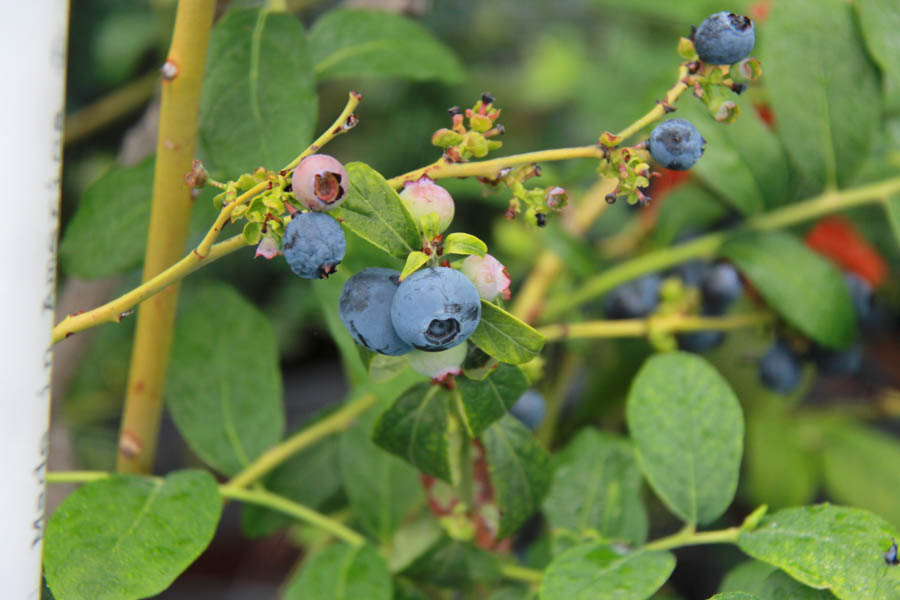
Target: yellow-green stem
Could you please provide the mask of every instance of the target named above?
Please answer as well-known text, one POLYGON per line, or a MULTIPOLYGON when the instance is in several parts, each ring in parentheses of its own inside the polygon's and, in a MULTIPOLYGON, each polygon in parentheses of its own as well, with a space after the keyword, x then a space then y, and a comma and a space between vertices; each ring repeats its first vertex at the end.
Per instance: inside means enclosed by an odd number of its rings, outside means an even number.
MULTIPOLYGON (((216 0, 193 0, 178 4, 172 41, 166 63, 173 73, 163 80, 159 130, 158 132, 150 223, 144 263, 143 281, 151 280, 178 260, 185 247, 193 201, 191 191, 183 180, 194 158, 200 97, 207 48, 216 0)), ((141 307, 138 313, 119 439, 117 469, 122 472, 149 473, 152 468, 161 416, 163 392, 171 343, 178 287, 172 286, 141 307)))
POLYGON ((542 317, 547 320, 561 317, 574 307, 600 296, 620 284, 640 276, 667 268, 694 258, 712 257, 726 239, 747 230, 766 231, 791 226, 833 212, 875 202, 881 202, 883 197, 900 192, 900 176, 842 191, 828 191, 817 197, 750 218, 744 227, 728 233, 718 232, 705 235, 680 245, 654 251, 619 264, 584 282, 581 287, 549 304, 542 317))
POLYGON ((348 403, 330 415, 299 431, 265 452, 257 458, 242 471, 231 479, 227 484, 229 488, 236 489, 244 488, 257 481, 286 460, 298 452, 327 436, 344 429, 360 414, 377 402, 377 397, 373 394, 365 394, 348 403))
POLYGON ((721 543, 736 543, 741 530, 740 527, 732 527, 727 529, 704 532, 694 532, 692 528, 687 528, 673 535, 658 539, 644 545, 644 549, 649 550, 666 550, 688 546, 721 543))
POLYGON ((282 169, 284 171, 290 171, 296 167, 302 159, 309 155, 316 153, 329 142, 337 136, 350 130, 356 123, 348 125, 348 119, 350 119, 355 109, 362 100, 362 95, 355 91, 350 91, 348 101, 343 110, 337 118, 327 130, 322 134, 304 151, 282 169))
MULTIPOLYGON (((293 517, 317 527, 352 545, 359 546, 365 543, 364 537, 336 520, 282 496, 273 493, 261 487, 249 490, 234 487, 227 484, 218 485, 219 493, 223 498, 241 501, 265 507, 293 517)), ((48 472, 46 481, 51 484, 60 483, 90 483, 111 477, 111 473, 99 471, 68 471, 66 472, 48 472)), ((147 477, 159 483, 163 479, 158 477, 147 477)))
POLYGON ((773 320, 773 315, 766 311, 761 311, 724 317, 706 317, 682 314, 654 316, 643 319, 607 320, 547 325, 539 329, 549 342, 574 339, 598 338, 639 337, 648 335, 652 332, 671 333, 716 330, 723 331, 766 324, 773 320))
POLYGON ((505 578, 513 580, 537 584, 541 582, 543 575, 542 571, 524 567, 511 563, 501 564, 500 571, 505 578))
POLYGON ((64 128, 64 142, 67 146, 76 143, 107 126, 140 107, 149 101, 160 78, 159 71, 153 71, 129 83, 66 117, 64 128))

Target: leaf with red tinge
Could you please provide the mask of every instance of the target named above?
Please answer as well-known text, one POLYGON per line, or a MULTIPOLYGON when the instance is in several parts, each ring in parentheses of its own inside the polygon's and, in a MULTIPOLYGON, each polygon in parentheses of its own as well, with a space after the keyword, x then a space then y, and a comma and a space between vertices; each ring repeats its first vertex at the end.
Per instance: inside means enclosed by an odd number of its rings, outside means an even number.
POLYGON ((845 270, 853 272, 865 279, 874 287, 878 287, 887 275, 887 265, 879 253, 856 229, 848 220, 837 216, 830 216, 821 220, 805 236, 806 244, 820 254, 835 262, 845 270))

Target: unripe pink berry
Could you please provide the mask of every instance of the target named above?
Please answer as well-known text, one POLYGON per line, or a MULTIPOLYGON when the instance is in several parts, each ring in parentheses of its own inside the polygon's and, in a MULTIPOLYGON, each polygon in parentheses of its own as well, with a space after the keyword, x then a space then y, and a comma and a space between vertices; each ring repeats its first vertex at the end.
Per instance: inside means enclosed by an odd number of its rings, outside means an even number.
POLYGON ((486 254, 483 258, 476 255, 468 256, 463 262, 460 268, 462 273, 472 280, 482 299, 493 302, 499 295, 504 299, 510 299, 509 285, 511 281, 505 267, 490 254, 486 254))
POLYGON ((418 223, 424 215, 431 213, 437 213, 439 221, 439 231, 443 232, 451 223, 455 213, 455 205, 450 193, 427 177, 423 177, 416 181, 406 183, 400 197, 404 204, 418 223))
POLYGON ((348 186, 348 177, 342 164, 333 157, 322 154, 314 154, 304 158, 294 170, 292 178, 292 189, 298 200, 309 209, 315 211, 328 211, 338 206, 343 200, 346 194, 348 186))

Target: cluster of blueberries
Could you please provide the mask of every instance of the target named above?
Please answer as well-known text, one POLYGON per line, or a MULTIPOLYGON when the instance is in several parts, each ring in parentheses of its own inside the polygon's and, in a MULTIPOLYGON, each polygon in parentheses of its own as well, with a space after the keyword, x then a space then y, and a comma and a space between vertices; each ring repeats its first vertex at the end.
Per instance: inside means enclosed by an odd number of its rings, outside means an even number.
MULTIPOLYGON (((834 376, 848 376, 857 373, 861 367, 863 355, 861 342, 856 341, 849 348, 841 350, 828 348, 815 344, 796 343, 788 337, 779 336, 772 347, 765 353, 760 362, 760 377, 767 387, 782 393, 790 393, 801 384, 805 361, 811 361, 822 374, 834 376)), ((850 293, 860 330, 864 332, 875 329, 877 320, 872 286, 867 281, 855 273, 847 272, 843 277, 850 293)))
MULTIPOLYGON (((862 347, 858 341, 845 350, 835 350, 802 340, 795 344, 787 336, 779 335, 771 347, 764 353, 759 363, 759 377, 765 386, 779 393, 788 393, 796 389, 802 379, 804 361, 812 361, 821 373, 834 376, 852 375, 859 370, 862 360, 862 347)), ((702 302, 700 312, 701 316, 722 316, 742 293, 743 286, 739 273, 731 264, 722 262, 710 264, 699 261, 691 261, 674 270, 672 274, 680 277, 684 285, 700 287, 702 302)), ((659 274, 651 274, 624 284, 611 291, 603 300, 603 310, 609 319, 644 318, 654 313, 660 302, 660 295, 663 279, 659 274)), ((844 278, 852 298, 855 311, 861 331, 875 329, 877 319, 872 288, 867 281, 854 273, 846 273, 844 278)), ((717 346, 724 340, 725 332, 709 330, 678 334, 677 338, 680 348, 694 352, 704 352, 717 346)))
MULTIPOLYGON (((444 266, 433 266, 418 270, 400 282, 400 271, 379 267, 366 268, 349 278, 343 287, 339 302, 339 315, 344 326, 358 344, 376 353, 391 356, 400 356, 416 350, 435 353, 449 350, 462 344, 477 328, 481 315, 481 291, 477 286, 480 269, 473 269, 471 278, 459 270, 444 266)), ((346 193, 348 181, 345 169, 336 159, 326 155, 314 154, 303 159, 292 174, 292 189, 297 198, 310 212, 294 211, 283 238, 282 253, 293 272, 302 278, 324 278, 335 271, 346 250, 346 240, 342 228, 335 219, 325 213, 340 205, 346 193)), ((446 191, 429 180, 420 180, 406 187, 400 197, 415 219, 432 212, 437 214, 441 232, 449 225, 454 213, 453 200, 446 191)), ((420 357, 410 363, 434 376, 434 362, 420 357)))

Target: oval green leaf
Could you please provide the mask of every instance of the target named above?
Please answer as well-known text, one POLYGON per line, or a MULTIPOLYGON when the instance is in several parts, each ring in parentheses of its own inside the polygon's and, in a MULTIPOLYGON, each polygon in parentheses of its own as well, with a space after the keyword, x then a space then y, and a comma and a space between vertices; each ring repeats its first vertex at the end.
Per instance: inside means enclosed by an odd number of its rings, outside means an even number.
POLYGON ((415 385, 398 398, 391 406, 380 415, 375 424, 372 439, 376 444, 402 458, 422 471, 449 482, 451 482, 449 418, 450 403, 452 399, 449 392, 440 386, 428 382, 415 385))
POLYGON ((482 314, 480 322, 476 330, 469 339, 487 354, 502 362, 516 364, 521 364, 532 360, 544 345, 545 337, 529 325, 492 303, 482 300, 482 314))
POLYGON ((754 594, 743 592, 728 592, 717 594, 708 600, 761 600, 760 597, 754 594))
POLYGON ((771 307, 787 321, 809 337, 825 346, 843 348, 852 343, 856 332, 856 319, 849 293, 839 269, 808 248, 795 237, 786 232, 753 232, 730 239, 720 248, 719 254, 731 260, 750 281, 771 307))
POLYGON ((501 363, 485 379, 477 380, 461 377, 456 379, 456 386, 461 398, 462 416, 470 436, 477 437, 491 424, 506 414, 528 387, 529 383, 524 373, 517 367, 501 363))
POLYGON ((533 514, 538 510, 549 485, 551 476, 550 456, 535 438, 530 430, 510 415, 506 415, 486 429, 482 437, 496 502, 500 511, 500 523, 496 539, 501 539, 516 531, 533 514))
POLYGON ((650 597, 665 583, 675 566, 675 556, 668 552, 639 549, 632 552, 603 543, 587 543, 572 548, 555 558, 547 568, 540 587, 540 600, 594 600, 600 598, 626 598, 630 600, 644 600, 650 597))
POLYGON ((188 305, 176 323, 166 394, 168 408, 179 430, 193 451, 208 464, 225 474, 234 475, 266 449, 281 439, 284 425, 283 397, 277 343, 270 321, 259 310, 228 286, 220 284, 206 287, 186 298, 188 305))
POLYGON ((288 583, 283 596, 284 600, 376 600, 390 600, 393 596, 393 587, 389 571, 384 560, 375 549, 368 545, 355 547, 342 544, 329 547, 315 554, 309 558, 297 575, 288 583))
POLYGON ((719 588, 720 593, 739 591, 743 591, 758 594, 761 590, 768 576, 778 569, 774 566, 760 561, 752 560, 747 560, 734 567, 726 573, 719 588))
POLYGON ((107 277, 119 274, 141 264, 146 247, 147 233, 149 223, 153 176, 155 162, 152 156, 136 166, 114 168, 87 187, 74 215, 63 234, 59 250, 61 265, 66 273, 88 279, 107 277))
POLYGON ((854 4, 858 14, 860 27, 867 46, 871 55, 880 68, 896 81, 900 82, 900 38, 897 34, 900 29, 900 13, 894 0, 857 0, 854 4))
POLYGON ((477 582, 488 583, 498 580, 500 576, 499 566, 496 556, 468 542, 452 539, 445 536, 436 542, 410 564, 402 573, 403 575, 437 585, 458 587, 472 584, 477 582))
POLYGON ((114 476, 85 485, 68 496, 48 521, 44 549, 44 573, 50 588, 56 598, 90 598, 94 600, 115 600, 145 598, 162 592, 202 553, 213 537, 222 509, 222 503, 215 480, 208 472, 191 470, 171 473, 164 479, 153 479, 134 476, 114 476))
POLYGON ((881 600, 900 597, 900 569, 887 567, 882 554, 890 547, 892 538, 900 538, 898 529, 865 510, 825 504, 785 509, 764 518, 755 530, 742 532, 737 540, 741 549, 752 557, 776 566, 807 586, 820 589, 828 588, 839 598, 847 600, 881 600))
POLYGON ((312 62, 303 25, 291 15, 262 9, 231 10, 214 27, 210 39, 198 122, 200 139, 211 167, 234 178, 261 166, 277 171, 299 154, 311 140, 316 120, 317 103, 312 62))
POLYGON ((341 221, 343 225, 361 237, 389 254, 398 258, 406 258, 410 253, 420 250, 422 243, 420 233, 414 219, 403 204, 396 192, 379 173, 364 163, 355 162, 345 165, 349 181, 348 192, 342 204, 330 213, 341 221))
POLYGON ((566 448, 554 456, 553 476, 549 491, 543 503, 543 511, 552 529, 564 529, 580 534, 593 531, 610 540, 619 540, 634 544, 641 544, 646 540, 648 529, 648 515, 641 496, 643 480, 631 443, 619 436, 584 428, 566 448))
POLYGON ((429 256, 423 252, 419 251, 415 251, 409 254, 400 275, 399 280, 401 281, 413 273, 424 265, 429 260, 429 256))
POLYGON ((900 527, 900 503, 897 498, 897 493, 900 488, 900 468, 893 468, 892 465, 900 465, 900 443, 895 436, 882 433, 876 429, 842 419, 835 419, 822 427, 821 459, 825 487, 830 498, 840 502, 867 509, 900 527))
POLYGON ((719 517, 732 501, 736 490, 743 445, 744 423, 740 405, 726 381, 704 359, 692 354, 676 352, 654 356, 647 360, 632 383, 628 396, 626 410, 628 427, 635 444, 639 464, 652 488, 671 511, 689 524, 708 523, 719 517))
POLYGON ((776 119, 777 131, 797 171, 805 181, 805 191, 811 194, 820 190, 827 184, 845 187, 867 157, 879 123, 881 112, 878 72, 865 52, 851 5, 843 0, 793 0, 774 3, 765 23, 765 37, 760 51, 764 73, 763 78, 776 119))
POLYGON ((463 76, 462 67, 451 50, 416 22, 393 13, 358 10, 332 10, 315 22, 310 32, 310 41, 314 56, 316 75, 320 81, 336 77, 359 76, 390 76, 422 81, 437 80, 452 84, 460 81, 463 76))
POLYGON ((487 245, 481 240, 475 236, 469 234, 456 232, 449 234, 445 239, 443 245, 444 254, 475 255, 483 257, 487 252, 487 245))

